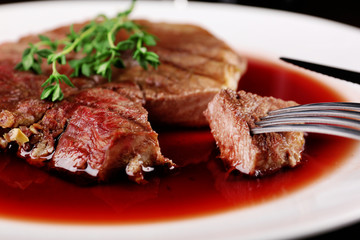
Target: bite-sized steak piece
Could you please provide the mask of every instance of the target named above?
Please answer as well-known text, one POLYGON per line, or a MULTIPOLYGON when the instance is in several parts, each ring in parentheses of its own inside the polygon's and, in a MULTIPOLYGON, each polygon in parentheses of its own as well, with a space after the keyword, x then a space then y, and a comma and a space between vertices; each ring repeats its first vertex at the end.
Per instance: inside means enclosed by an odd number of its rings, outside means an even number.
POLYGON ((96 177, 101 181, 107 180, 120 171, 125 169, 127 175, 136 182, 144 181, 143 172, 152 171, 154 166, 165 165, 172 165, 170 161, 161 155, 159 146, 157 140, 157 134, 151 130, 149 123, 145 125, 122 117, 118 113, 102 109, 96 109, 82 106, 77 109, 69 120, 68 126, 60 138, 52 160, 55 167, 72 172, 76 172, 83 171, 92 176, 96 177))
MULTIPOLYGON (((144 172, 152 171, 154 167, 161 166, 170 168, 175 165, 161 154, 156 134, 152 129, 147 119, 147 112, 140 103, 132 100, 109 89, 93 88, 81 91, 68 97, 60 103, 56 103, 51 109, 47 111, 41 121, 30 126, 27 130, 21 130, 30 140, 19 147, 19 155, 27 159, 30 164, 41 166, 72 175, 80 175, 100 181, 106 181, 114 177, 122 171, 128 175, 130 179, 140 183, 144 181, 144 172)), ((134 94, 129 95, 138 95, 136 91, 142 93, 134 83, 132 87, 127 85, 127 93, 133 88, 134 94)), ((115 83, 111 88, 122 89, 122 86, 115 87, 115 83)))
POLYGON ((255 127, 255 122, 259 121, 261 117, 266 116, 268 112, 280 108, 297 105, 295 102, 278 99, 271 97, 262 97, 258 95, 241 91, 237 92, 230 90, 221 90, 209 104, 207 109, 204 114, 209 122, 212 133, 220 150, 220 157, 231 172, 235 169, 243 173, 256 176, 262 175, 273 172, 285 166, 295 167, 300 161, 305 141, 303 133, 297 132, 269 133, 254 135, 250 134, 250 129, 255 127))

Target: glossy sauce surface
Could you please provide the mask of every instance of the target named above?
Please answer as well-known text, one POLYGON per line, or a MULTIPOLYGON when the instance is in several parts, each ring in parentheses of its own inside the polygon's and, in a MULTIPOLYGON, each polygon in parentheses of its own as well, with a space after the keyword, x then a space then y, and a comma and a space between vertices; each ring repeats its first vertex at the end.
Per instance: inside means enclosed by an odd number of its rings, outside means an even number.
MULTIPOLYGON (((305 150, 303 156, 303 164, 293 169, 285 169, 270 176, 261 178, 252 178, 236 174, 228 175, 220 160, 216 158, 218 154, 213 137, 208 129, 178 129, 172 130, 154 129, 158 132, 162 153, 181 167, 171 175, 151 176, 148 184, 140 185, 126 181, 106 185, 88 186, 79 186, 47 173, 7 154, 0 153, 0 217, 22 220, 82 224, 122 224, 144 222, 166 221, 217 213, 245 207, 281 197, 324 177, 340 165, 354 146, 354 142, 347 139, 312 134, 307 137, 305 150)), ((248 71, 240 83, 239 88, 263 95, 269 95, 303 103, 323 101, 342 101, 341 97, 331 90, 300 73, 279 67, 278 65, 250 58, 248 71)))

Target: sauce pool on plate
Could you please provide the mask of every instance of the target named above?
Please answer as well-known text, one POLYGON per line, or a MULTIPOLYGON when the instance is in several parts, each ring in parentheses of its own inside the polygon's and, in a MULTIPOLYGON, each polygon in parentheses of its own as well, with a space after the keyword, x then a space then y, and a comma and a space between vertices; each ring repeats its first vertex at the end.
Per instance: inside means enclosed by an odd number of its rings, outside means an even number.
MULTIPOLYGON (((342 164, 348 153, 354 146, 354 141, 342 138, 313 134, 307 136, 301 165, 292 169, 285 169, 266 177, 258 178, 249 177, 238 174, 228 174, 217 156, 219 154, 209 129, 154 129, 158 132, 162 153, 179 165, 180 169, 168 175, 150 176, 148 184, 140 185, 127 181, 118 182, 104 185, 80 186, 64 180, 27 164, 25 161, 8 154, 0 153, 0 216, 4 218, 42 222, 88 224, 119 224, 164 221, 180 219, 213 214, 258 204, 284 196, 325 176, 342 164)), ((248 70, 238 88, 265 96, 269 95, 287 100, 294 100, 300 103, 344 100, 337 93, 307 76, 299 72, 288 69, 276 64, 252 58, 249 58, 248 70)))

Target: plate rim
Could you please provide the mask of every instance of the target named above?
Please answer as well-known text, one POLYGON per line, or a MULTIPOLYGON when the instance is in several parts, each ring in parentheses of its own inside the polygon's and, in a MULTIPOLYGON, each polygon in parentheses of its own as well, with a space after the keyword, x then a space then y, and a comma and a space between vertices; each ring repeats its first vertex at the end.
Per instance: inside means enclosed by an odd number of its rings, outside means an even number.
MULTIPOLYGON (((167 223, 162 222, 151 224, 125 225, 124 227, 116 225, 116 230, 112 226, 92 226, 92 230, 94 234, 98 233, 104 230, 110 231, 109 239, 115 234, 119 234, 126 228, 131 228, 128 237, 131 237, 132 231, 137 231, 145 229, 150 232, 152 227, 161 227, 165 226, 172 230, 179 230, 193 224, 198 224, 204 226, 204 224, 213 224, 218 221, 222 220, 222 217, 234 214, 226 212, 220 215, 212 216, 198 217, 194 219, 188 219, 172 221, 167 223)), ((286 232, 279 233, 275 231, 266 233, 248 234, 247 238, 261 238, 265 237, 276 238, 307 236, 329 230, 331 224, 331 228, 344 226, 352 223, 360 219, 360 205, 356 211, 342 215, 340 221, 334 218, 311 229, 309 226, 306 230, 299 228, 290 229, 286 232)), ((35 233, 36 230, 40 230, 44 226, 48 226, 48 232, 57 231, 59 226, 65 226, 63 234, 69 234, 67 233, 82 235, 84 230, 89 230, 89 225, 81 226, 71 226, 64 224, 52 224, 36 223, 19 221, 0 218, 0 224, 1 228, 10 228, 16 226, 26 230, 20 234, 20 238, 29 236, 24 233, 35 233)), ((359 30, 352 26, 330 20, 297 13, 291 13, 280 10, 267 9, 263 8, 215 3, 190 2, 188 6, 198 6, 198 8, 206 6, 213 8, 220 6, 227 8, 235 7, 239 9, 266 12, 270 12, 271 14, 278 13, 289 16, 295 16, 298 18, 306 18, 310 20, 319 21, 324 23, 333 25, 337 28, 344 28, 348 31, 359 30)), ((294 200, 298 194, 305 192, 311 191, 311 189, 303 189, 290 194, 291 195, 280 199, 273 200, 260 206, 260 208, 266 208, 270 205, 275 204, 276 205, 284 201, 294 200)), ((359 91, 360 87, 357 85, 348 84, 336 79, 325 77, 327 80, 331 81, 334 86, 346 85, 347 88, 354 88, 354 91, 359 91)), ((14 3, 1 5, 2 7, 11 8, 17 8, 37 4, 44 4, 44 2, 39 2, 14 3)), ((260 55, 271 61, 281 64, 273 53, 265 53, 260 55)), ((324 77, 305 70, 301 70, 287 64, 286 66, 300 71, 320 79, 324 77)), ((161 4, 171 6, 170 2, 141 1, 137 4, 161 4)), ((44 5, 63 4, 69 4, 70 1, 49 1, 44 5)), ((252 211, 255 208, 259 209, 259 204, 255 206, 246 208, 239 211, 244 212, 252 211)), ((14 232, 10 231, 12 229, 6 229, 5 235, 13 236, 14 232)), ((191 232, 200 238, 204 237, 201 233, 191 232)), ((72 5, 82 3, 82 1, 72 1, 72 5)), ((360 155, 360 149, 356 149, 356 156, 360 155)), ((215 235, 206 239, 219 239, 215 235)), ((234 239, 239 236, 228 236, 228 239, 234 239)), ((42 239, 44 232, 36 236, 42 239)), ((237 49, 235 50, 246 52, 244 49, 237 49)), ((4 8, 0 8, 0 13, 2 12, 4 8)), ((230 225, 227 227, 232 227, 235 225, 230 225)), ((103 1, 106 2, 113 2, 111 1, 103 1)))

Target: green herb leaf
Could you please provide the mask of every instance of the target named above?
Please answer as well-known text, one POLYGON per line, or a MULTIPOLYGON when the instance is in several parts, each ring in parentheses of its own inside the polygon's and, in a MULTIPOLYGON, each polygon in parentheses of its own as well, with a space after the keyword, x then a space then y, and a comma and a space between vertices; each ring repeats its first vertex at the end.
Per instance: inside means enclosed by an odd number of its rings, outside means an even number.
POLYGON ((63 95, 59 84, 56 84, 54 90, 52 92, 52 98, 50 99, 54 102, 57 101, 61 101, 63 97, 63 95))
POLYGON ((42 72, 41 67, 39 62, 34 62, 32 65, 31 69, 37 74, 41 74, 42 72))
POLYGON ((53 51, 52 51, 48 49, 40 49, 42 50, 38 50, 37 53, 40 57, 47 58, 48 58, 49 55, 53 54, 53 51))
POLYGON ((131 30, 139 28, 138 25, 131 21, 127 21, 123 23, 122 26, 122 27, 128 31, 133 31, 131 30))
POLYGON ((105 62, 100 65, 99 66, 96 71, 96 73, 102 75, 102 76, 106 76, 106 72, 108 71, 109 67, 109 62, 105 62))
POLYGON ((42 35, 40 35, 38 36, 41 41, 45 42, 49 41, 47 42, 51 42, 50 38, 46 36, 42 35))
POLYGON ((33 64, 34 60, 33 55, 31 55, 30 53, 28 54, 24 56, 23 55, 22 61, 23 67, 25 71, 30 70, 30 69, 33 64))
POLYGON ((82 64, 81 69, 82 74, 88 77, 90 77, 91 73, 91 70, 90 65, 86 64, 82 64))
POLYGON ((149 46, 154 46, 156 45, 156 41, 154 36, 149 34, 146 34, 143 39, 144 43, 149 46))
MULTIPOLYGON (((93 51, 94 47, 93 43, 91 42, 89 43, 84 44, 83 48, 83 52, 87 54, 89 54, 93 51)), ((80 48, 80 45, 79 46, 80 48)))
POLYGON ((119 42, 116 47, 116 50, 120 51, 124 51, 133 49, 135 47, 135 43, 133 41, 129 40, 125 40, 120 42, 119 42))
POLYGON ((55 87, 55 85, 51 85, 51 86, 46 87, 43 91, 41 95, 41 99, 43 100, 49 98, 51 95, 55 87))
POLYGON ((70 27, 70 33, 68 34, 68 38, 70 42, 71 42, 78 38, 78 34, 74 31, 74 27, 72 24, 70 27))
POLYGON ((58 79, 61 80, 66 84, 71 87, 75 87, 68 77, 65 75, 60 75, 59 74, 58 79))
POLYGON ((24 70, 23 67, 23 65, 21 61, 20 63, 19 63, 15 66, 15 70, 24 70))

